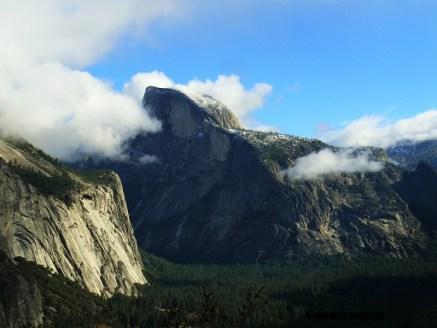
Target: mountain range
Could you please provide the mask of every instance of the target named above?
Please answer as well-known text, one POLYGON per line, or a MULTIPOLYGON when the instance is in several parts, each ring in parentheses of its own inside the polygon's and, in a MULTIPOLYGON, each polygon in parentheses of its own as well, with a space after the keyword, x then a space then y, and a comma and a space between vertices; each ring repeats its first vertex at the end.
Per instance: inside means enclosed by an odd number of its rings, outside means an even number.
POLYGON ((413 170, 420 162, 424 162, 431 166, 432 168, 437 169, 437 140, 428 140, 419 142, 411 141, 407 140, 390 147, 387 150, 388 155, 400 165, 408 169, 413 170))
MULTIPOLYGON (((370 147, 344 150, 315 139, 301 138, 280 133, 246 130, 226 106, 209 96, 190 97, 176 90, 147 87, 143 101, 144 110, 161 122, 162 130, 158 133, 137 135, 125 145, 125 157, 116 160, 90 157, 71 163, 61 163, 19 137, 0 137, 0 324, 6 327, 39 326, 49 323, 50 313, 60 311, 81 311, 81 319, 98 312, 100 301, 94 294, 106 299, 118 294, 135 297, 148 280, 144 274, 148 264, 141 259, 139 248, 177 262, 199 263, 255 264, 272 261, 286 262, 335 256, 351 259, 373 256, 400 259, 426 257, 434 252, 437 239, 437 184, 435 140, 418 143, 406 142, 384 150, 370 147), (308 176, 287 174, 296 166, 313 166, 314 156, 324 152, 349 159, 359 158, 367 163, 378 164, 367 170, 361 161, 352 161, 352 168, 308 176), (86 299, 91 309, 72 304, 74 297, 86 299)), ((64 312, 59 312, 54 318, 62 318, 64 312)))
POLYGON ((384 164, 381 171, 329 174, 309 179, 286 179, 283 171, 297 163, 298 159, 328 148, 336 153, 340 150, 318 140, 301 138, 278 133, 245 130, 232 112, 219 102, 207 96, 192 99, 177 90, 148 87, 144 95, 143 106, 162 123, 162 132, 135 136, 126 146, 127 161, 89 160, 75 164, 83 168, 113 170, 119 174, 124 186, 129 211, 139 245, 146 250, 178 262, 252 263, 269 260, 285 260, 321 255, 342 255, 349 257, 380 255, 401 258, 425 254, 434 235, 435 221, 427 200, 416 196, 422 193, 428 195, 428 199, 437 199, 433 186, 417 183, 425 174, 431 182, 436 176, 435 171, 423 163, 414 171, 394 163, 392 159, 402 162, 394 149, 388 152, 375 148, 362 149, 373 159, 384 164))

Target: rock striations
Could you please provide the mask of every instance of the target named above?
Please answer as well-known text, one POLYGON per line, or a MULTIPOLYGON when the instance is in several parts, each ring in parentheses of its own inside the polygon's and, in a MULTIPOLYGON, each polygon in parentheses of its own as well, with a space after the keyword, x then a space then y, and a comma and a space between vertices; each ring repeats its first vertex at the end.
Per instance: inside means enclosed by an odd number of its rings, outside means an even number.
POLYGON ((117 293, 132 295, 136 293, 136 284, 146 284, 142 264, 129 219, 121 183, 117 175, 110 173, 83 176, 65 169, 54 160, 25 142, 20 140, 0 140, 0 247, 10 258, 21 257, 37 263, 80 283, 84 287, 91 292, 107 297, 117 293))
POLYGON ((286 180, 281 173, 299 158, 328 147, 334 149, 320 141, 294 137, 282 134, 243 130, 234 115, 221 104, 208 97, 194 101, 178 91, 148 87, 142 104, 162 122, 163 130, 155 134, 137 136, 126 146, 131 160, 124 162, 98 162, 87 166, 114 169, 121 176, 126 192, 126 196, 136 235, 140 245, 148 250, 178 261, 235 262, 254 263, 258 261, 273 259, 285 260, 316 255, 330 255, 341 254, 349 257, 365 255, 381 255, 400 258, 419 255, 426 251, 430 235, 422 224, 422 217, 409 209, 409 200, 396 184, 404 180, 403 169, 390 163, 384 151, 377 149, 367 149, 371 157, 385 162, 385 168, 379 172, 356 173, 327 176, 310 180, 286 180), (157 160, 145 164, 140 160, 145 156, 154 156, 157 160))

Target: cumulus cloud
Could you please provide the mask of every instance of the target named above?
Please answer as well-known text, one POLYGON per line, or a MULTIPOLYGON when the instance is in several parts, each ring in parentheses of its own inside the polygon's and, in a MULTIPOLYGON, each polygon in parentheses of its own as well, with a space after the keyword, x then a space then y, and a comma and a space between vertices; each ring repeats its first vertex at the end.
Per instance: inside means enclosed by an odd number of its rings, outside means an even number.
POLYGON ((297 159, 293 166, 281 172, 281 175, 291 180, 309 180, 328 175, 338 175, 343 173, 372 172, 376 172, 382 170, 384 167, 384 163, 370 159, 370 153, 367 151, 359 151, 351 149, 335 151, 328 149, 324 149, 320 151, 312 153, 308 155, 297 159))
POLYGON ((174 0, 165 0, 157 2, 152 0, 103 0, 90 1, 80 0, 31 0, 27 1, 5 0, 0 2, 0 38, 2 42, 0 49, 0 134, 18 134, 55 156, 65 160, 71 160, 75 155, 85 153, 122 158, 123 144, 129 138, 139 133, 158 131, 160 124, 148 116, 135 99, 131 97, 113 90, 110 86, 81 69, 94 62, 116 45, 118 39, 125 33, 133 33, 145 30, 155 19, 165 16, 179 15, 178 2, 174 0))
POLYGON ((0 54, 10 54, 14 56, 18 53, 28 55, 35 63, 42 63, 48 61, 58 61, 73 67, 83 67, 93 62, 112 48, 123 33, 141 31, 158 18, 171 15, 179 15, 181 11, 177 1, 173 0, 96 0, 92 1, 84 0, 29 0, 25 1, 3 0, 0 3, 0 38, 2 42, 0 54))
POLYGON ((256 83, 250 90, 246 90, 242 84, 239 77, 235 75, 220 75, 216 81, 208 80, 204 81, 196 80, 189 81, 186 85, 177 85, 175 86, 188 94, 208 94, 220 101, 230 108, 238 117, 244 121, 248 114, 262 106, 264 102, 264 98, 270 93, 272 89, 271 85, 264 83, 256 83))
POLYGON ((124 93, 129 95, 135 98, 138 102, 142 102, 145 90, 149 86, 153 86, 161 88, 174 88, 176 84, 164 73, 159 71, 148 72, 138 73, 133 76, 129 82, 125 83, 123 89, 124 93))
POLYGON ((382 116, 366 116, 358 119, 350 123, 343 128, 338 130, 328 130, 319 136, 325 141, 336 145, 349 147, 364 146, 376 146, 386 148, 406 140, 418 142, 423 141, 437 139, 437 110, 433 109, 418 114, 415 116, 394 121, 390 121, 382 116))
POLYGON ((272 90, 272 86, 265 83, 257 83, 250 89, 245 88, 237 75, 221 75, 214 81, 208 79, 204 81, 196 79, 192 80, 185 84, 180 84, 176 83, 163 72, 155 71, 146 73, 139 73, 133 76, 131 80, 125 84, 124 89, 125 93, 133 96, 140 100, 142 99, 144 92, 146 86, 153 86, 178 89, 189 96, 194 97, 205 94, 210 95, 224 104, 244 123, 250 123, 249 114, 263 105, 265 98, 272 90))
POLYGON ((46 64, 15 67, 11 75, 0 79, 0 120, 3 134, 19 134, 32 142, 39 147, 48 150, 57 157, 68 160, 79 153, 89 153, 112 157, 122 154, 122 143, 131 136, 146 131, 159 131, 160 123, 149 117, 133 98, 127 97, 114 91, 107 85, 87 73, 70 69, 58 63, 46 63, 46 64))
POLYGON ((220 76, 214 81, 193 80, 185 84, 175 83, 162 72, 156 72, 136 74, 125 87, 123 92, 117 92, 110 85, 86 72, 86 67, 95 62, 114 47, 121 38, 133 35, 137 37, 147 35, 148 27, 159 18, 174 19, 184 17, 196 4, 190 0, 97 0, 93 1, 77 0, 30 0, 26 1, 4 0, 0 2, 0 38, 2 42, 0 49, 0 134, 18 134, 49 153, 64 160, 71 160, 82 154, 98 155, 123 159, 123 146, 128 139, 140 133, 159 131, 160 123, 150 117, 138 100, 142 98, 146 85, 177 88, 191 96, 201 94, 209 94, 229 106, 241 119, 246 119, 251 112, 263 105, 264 97, 271 91, 271 86, 263 83, 256 84, 250 89, 245 89, 237 75, 220 76))

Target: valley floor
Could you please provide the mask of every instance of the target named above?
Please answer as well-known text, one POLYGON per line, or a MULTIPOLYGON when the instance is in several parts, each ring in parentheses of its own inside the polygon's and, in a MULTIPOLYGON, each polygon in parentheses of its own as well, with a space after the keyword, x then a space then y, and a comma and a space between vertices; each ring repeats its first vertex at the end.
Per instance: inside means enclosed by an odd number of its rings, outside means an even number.
MULTIPOLYGON (((258 265, 235 265, 231 266, 175 264, 150 254, 142 253, 151 285, 143 288, 141 297, 135 298, 117 296, 108 301, 91 295, 60 277, 48 277, 44 269, 20 260, 18 268, 23 276, 37 280, 42 295, 45 326, 62 327, 257 327, 428 327, 437 326, 437 261, 432 258, 425 260, 393 260, 373 258, 351 261, 339 258, 319 258, 311 261, 285 264, 273 263, 258 265)), ((6 284, 7 277, 2 276, 2 285, 6 284)))

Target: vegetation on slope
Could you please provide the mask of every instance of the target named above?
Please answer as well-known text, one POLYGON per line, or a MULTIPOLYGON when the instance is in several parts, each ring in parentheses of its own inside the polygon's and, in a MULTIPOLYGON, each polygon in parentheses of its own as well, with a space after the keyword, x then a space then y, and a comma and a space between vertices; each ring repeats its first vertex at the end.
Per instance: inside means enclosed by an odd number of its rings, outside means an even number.
MULTIPOLYGON (((16 265, 12 264, 3 252, 0 251, 0 308, 5 309, 6 317, 6 322, 0 322, 1 327, 8 326, 7 321, 15 318, 8 318, 8 313, 14 313, 14 309, 10 308, 18 305, 10 302, 11 297, 7 295, 15 295, 21 291, 17 285, 17 281, 25 281, 30 285, 36 284, 41 296, 44 326, 49 328, 54 327, 93 327, 95 323, 104 320, 99 317, 105 304, 103 299, 87 292, 76 283, 59 274, 53 274, 46 269, 31 262, 28 262, 21 258, 16 258, 16 265)), ((35 300, 34 295, 27 295, 31 300, 35 300)), ((18 303, 25 304, 24 299, 18 303)), ((19 294, 22 298, 27 296, 19 294)), ((19 323, 14 326, 20 327, 19 323)))
POLYGON ((60 161, 58 159, 51 156, 45 153, 45 152, 29 143, 23 139, 17 138, 6 138, 5 140, 10 144, 20 150, 24 153, 30 155, 37 160, 42 160, 47 162, 55 166, 56 167, 60 167, 61 165, 60 161))
POLYGON ((19 260, 18 269, 27 277, 33 277, 37 280, 43 299, 44 314, 49 326, 76 327, 95 327, 102 324, 111 327, 297 327, 428 327, 437 324, 437 265, 435 260, 364 259, 352 262, 341 258, 323 258, 289 264, 273 263, 258 265, 231 266, 203 265, 182 265, 172 263, 144 252, 144 259, 151 285, 143 287, 141 297, 133 298, 118 295, 107 301, 88 293, 75 284, 58 275, 51 275, 44 268, 19 260), (361 320, 356 320, 361 315, 361 320))
POLYGON ((13 172, 19 176, 25 182, 33 186, 43 194, 47 196, 54 196, 62 200, 65 200, 69 192, 75 187, 75 183, 66 171, 59 171, 58 173, 51 176, 47 176, 40 172, 27 168, 16 165, 10 165, 13 172))
POLYGON ((110 185, 115 181, 111 171, 95 170, 89 170, 85 171, 69 169, 57 159, 48 155, 41 150, 35 147, 23 140, 17 139, 7 139, 6 141, 15 148, 22 152, 35 166, 29 166, 23 165, 16 159, 8 163, 0 159, 0 164, 6 165, 10 169, 12 173, 20 177, 26 183, 34 187, 45 196, 53 196, 69 204, 71 200, 70 193, 74 190, 80 188, 80 182, 74 176, 78 177, 82 181, 93 184, 110 185), (46 171, 50 172, 50 175, 43 173, 46 171))

